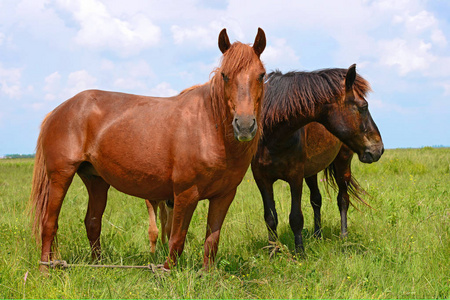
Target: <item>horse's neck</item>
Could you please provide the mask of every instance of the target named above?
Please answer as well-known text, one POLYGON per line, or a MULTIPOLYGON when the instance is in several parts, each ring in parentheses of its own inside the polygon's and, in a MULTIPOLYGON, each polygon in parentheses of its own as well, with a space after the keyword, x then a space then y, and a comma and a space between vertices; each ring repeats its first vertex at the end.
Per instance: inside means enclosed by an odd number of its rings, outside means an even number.
POLYGON ((288 121, 283 121, 275 125, 270 129, 264 129, 263 134, 263 142, 268 148, 277 149, 281 147, 286 144, 288 144, 294 133, 304 126, 316 120, 318 116, 312 115, 305 115, 297 117, 296 119, 291 119, 288 121))

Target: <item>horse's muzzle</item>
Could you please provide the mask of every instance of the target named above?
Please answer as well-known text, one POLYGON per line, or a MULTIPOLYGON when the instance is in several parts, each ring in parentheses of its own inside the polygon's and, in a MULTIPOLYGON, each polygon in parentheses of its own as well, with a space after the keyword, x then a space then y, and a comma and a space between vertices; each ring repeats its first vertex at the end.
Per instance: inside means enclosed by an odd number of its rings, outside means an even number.
POLYGON ((257 131, 258 126, 257 125, 256 119, 255 117, 251 115, 246 115, 248 116, 235 116, 235 117, 232 123, 234 131, 234 135, 236 139, 237 140, 241 142, 251 141, 255 136, 257 131))
POLYGON ((381 156, 384 152, 384 147, 381 143, 381 147, 373 147, 366 150, 361 154, 359 156, 360 161, 364 163, 368 163, 377 162, 380 158, 381 156))

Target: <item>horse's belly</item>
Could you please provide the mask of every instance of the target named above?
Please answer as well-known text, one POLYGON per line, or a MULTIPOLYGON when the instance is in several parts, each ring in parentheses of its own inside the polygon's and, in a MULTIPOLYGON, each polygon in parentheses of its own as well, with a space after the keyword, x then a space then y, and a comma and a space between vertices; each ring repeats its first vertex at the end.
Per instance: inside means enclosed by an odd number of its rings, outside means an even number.
POLYGON ((336 144, 321 151, 313 154, 308 157, 305 162, 304 173, 306 178, 307 177, 314 175, 325 169, 327 167, 333 162, 336 157, 338 153, 340 148, 340 144, 336 144))
POLYGON ((137 197, 155 200, 163 200, 173 198, 173 187, 169 170, 164 171, 157 167, 153 168, 144 162, 139 165, 134 164, 125 160, 118 162, 114 162, 114 160, 103 160, 92 163, 93 167, 98 175, 102 177, 105 181, 118 190, 124 193, 137 197))

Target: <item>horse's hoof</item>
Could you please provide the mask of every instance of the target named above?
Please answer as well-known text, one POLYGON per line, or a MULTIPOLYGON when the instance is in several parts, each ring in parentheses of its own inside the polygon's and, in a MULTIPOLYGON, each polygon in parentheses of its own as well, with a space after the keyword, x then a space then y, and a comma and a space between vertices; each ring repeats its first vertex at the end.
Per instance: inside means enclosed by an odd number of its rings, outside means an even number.
POLYGON ((40 265, 39 268, 40 273, 45 277, 49 277, 49 267, 45 265, 40 265))

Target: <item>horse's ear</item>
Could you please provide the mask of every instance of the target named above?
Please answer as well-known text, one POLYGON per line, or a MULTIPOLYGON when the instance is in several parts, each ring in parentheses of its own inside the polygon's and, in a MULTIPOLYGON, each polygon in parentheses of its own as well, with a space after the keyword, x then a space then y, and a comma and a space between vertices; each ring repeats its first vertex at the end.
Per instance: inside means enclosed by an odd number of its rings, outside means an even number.
POLYGON ((260 28, 258 28, 258 32, 253 45, 253 49, 259 58, 261 54, 264 50, 266 46, 266 37, 264 31, 260 28))
POLYGON ((356 78, 356 64, 353 64, 348 68, 347 73, 345 79, 345 87, 346 91, 348 91, 352 90, 353 85, 356 78))
POLYGON ((226 30, 226 28, 225 28, 220 32, 218 40, 219 49, 220 49, 222 53, 224 53, 230 48, 231 44, 228 37, 226 30))

